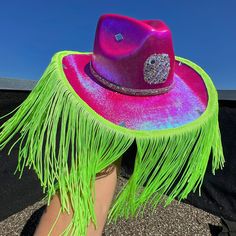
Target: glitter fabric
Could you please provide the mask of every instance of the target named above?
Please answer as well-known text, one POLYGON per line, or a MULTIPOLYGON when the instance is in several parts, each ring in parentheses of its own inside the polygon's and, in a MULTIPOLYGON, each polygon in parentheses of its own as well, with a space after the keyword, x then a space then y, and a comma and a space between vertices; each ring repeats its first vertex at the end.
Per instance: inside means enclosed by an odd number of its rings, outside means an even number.
POLYGON ((170 91, 161 95, 149 96, 135 96, 123 94, 112 90, 99 83, 90 72, 89 68, 89 64, 91 60, 92 54, 88 53, 89 54, 73 54, 63 57, 63 70, 69 82, 77 94, 95 111, 104 118, 118 125, 128 128, 136 130, 152 130, 173 128, 178 127, 195 120, 205 111, 208 99, 207 92, 204 82, 198 73, 188 66, 175 60, 174 86, 170 91))

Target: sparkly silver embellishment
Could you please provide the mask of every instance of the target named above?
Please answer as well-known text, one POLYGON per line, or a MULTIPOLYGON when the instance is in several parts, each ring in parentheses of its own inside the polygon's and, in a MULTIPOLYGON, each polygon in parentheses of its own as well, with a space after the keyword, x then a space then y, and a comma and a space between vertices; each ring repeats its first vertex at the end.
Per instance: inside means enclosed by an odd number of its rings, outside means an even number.
POLYGON ((118 42, 123 40, 123 37, 121 33, 119 33, 115 35, 116 41, 118 41, 118 42))
POLYGON ((151 95, 155 95, 165 93, 172 89, 174 85, 174 80, 171 85, 163 88, 153 89, 135 89, 123 87, 119 85, 112 83, 101 76, 95 71, 92 65, 91 60, 89 64, 90 68, 90 71, 95 78, 101 83, 106 86, 118 92, 130 95, 144 96, 151 95))
POLYGON ((157 84, 164 83, 166 80, 168 76, 170 69, 170 59, 168 55, 168 54, 163 53, 161 54, 153 54, 147 58, 144 64, 144 80, 149 84, 157 84))
POLYGON ((125 122, 123 121, 118 124, 120 126, 126 127, 125 122))

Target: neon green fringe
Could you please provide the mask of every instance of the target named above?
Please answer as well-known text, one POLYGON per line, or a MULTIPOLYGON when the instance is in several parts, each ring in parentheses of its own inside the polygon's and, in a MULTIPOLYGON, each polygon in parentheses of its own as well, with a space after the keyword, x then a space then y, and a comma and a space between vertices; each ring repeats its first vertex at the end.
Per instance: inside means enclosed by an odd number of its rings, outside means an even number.
POLYGON ((1 151, 18 131, 22 135, 11 147, 8 156, 16 143, 21 140, 19 148, 18 164, 14 174, 19 170, 21 179, 24 167, 33 167, 40 181, 48 206, 53 195, 59 190, 61 199, 62 211, 69 211, 69 200, 71 203, 74 213, 71 223, 61 235, 70 235, 86 236, 87 227, 92 219, 96 227, 97 223, 92 195, 94 191, 96 174, 107 167, 123 155, 135 139, 137 144, 137 152, 133 174, 115 199, 108 215, 108 222, 115 221, 120 217, 134 217, 142 214, 148 201, 155 207, 166 197, 165 206, 171 203, 174 198, 185 199, 189 193, 201 187, 211 151, 212 151, 212 172, 223 167, 224 163, 224 158, 218 121, 218 97, 217 92, 209 76, 198 66, 189 60, 177 57, 177 60, 191 67, 203 77, 208 93, 208 105, 204 113, 196 120, 181 127, 154 131, 144 131, 130 130, 122 126, 118 126, 103 118, 88 106, 75 92, 64 75, 62 65, 62 58, 69 54, 87 54, 79 52, 63 51, 55 54, 41 78, 23 103, 12 111, 1 118, 5 117, 15 111, 17 112, 0 127, 0 149, 1 151), (60 142, 57 146, 56 139, 59 124, 61 124, 60 142), (71 165, 68 165, 69 153, 71 165), (60 150, 56 153, 56 147, 60 150))

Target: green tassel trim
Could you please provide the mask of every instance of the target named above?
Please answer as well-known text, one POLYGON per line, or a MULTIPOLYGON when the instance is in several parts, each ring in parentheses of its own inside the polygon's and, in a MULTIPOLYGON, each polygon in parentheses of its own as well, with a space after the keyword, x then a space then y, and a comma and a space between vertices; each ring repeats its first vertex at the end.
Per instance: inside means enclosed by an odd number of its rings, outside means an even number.
POLYGON ((61 235, 70 235, 86 236, 86 231, 91 219, 97 227, 97 221, 94 208, 94 200, 92 196, 92 190, 94 193, 96 174, 105 169, 122 156, 136 139, 137 151, 133 174, 115 199, 108 215, 108 221, 116 221, 119 217, 124 218, 134 217, 143 214, 146 204, 150 202, 155 207, 164 201, 166 206, 172 202, 175 197, 181 200, 186 198, 190 192, 200 188, 202 184, 211 151, 212 151, 212 172, 223 167, 224 163, 224 158, 218 121, 218 97, 217 92, 209 76, 197 65, 186 59, 176 57, 177 60, 191 67, 203 77, 208 93, 208 105, 204 113, 197 119, 183 126, 164 130, 145 131, 133 130, 118 126, 103 118, 88 106, 75 92, 64 75, 62 64, 63 57, 70 54, 87 54, 79 52, 63 51, 55 54, 41 78, 23 103, 12 111, 1 118, 5 117, 15 111, 15 114, 0 127, 0 149, 1 151, 16 133, 20 132, 20 137, 11 147, 8 156, 15 144, 21 140, 19 148, 18 164, 14 174, 19 170, 21 179, 24 167, 33 168, 39 179, 48 204, 56 191, 60 191, 61 203, 62 207, 59 213, 65 211, 69 212, 69 201, 71 203, 74 213, 71 223, 61 235), (56 138, 60 123, 60 141, 57 145, 56 138), (70 153, 70 167, 68 163, 70 153))

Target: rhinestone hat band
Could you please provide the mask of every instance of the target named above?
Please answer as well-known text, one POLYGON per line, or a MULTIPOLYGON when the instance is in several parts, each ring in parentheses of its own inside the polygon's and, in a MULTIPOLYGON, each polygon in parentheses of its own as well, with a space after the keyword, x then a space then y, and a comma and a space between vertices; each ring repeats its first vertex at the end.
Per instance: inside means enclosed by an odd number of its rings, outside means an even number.
POLYGON ((174 83, 173 83, 169 86, 164 88, 154 89, 134 89, 120 86, 116 84, 110 82, 103 77, 98 74, 94 69, 92 65, 92 62, 90 61, 89 65, 92 75, 100 82, 104 85, 118 92, 123 93, 130 95, 139 95, 143 96, 148 95, 153 95, 162 94, 167 92, 173 87, 174 83))

